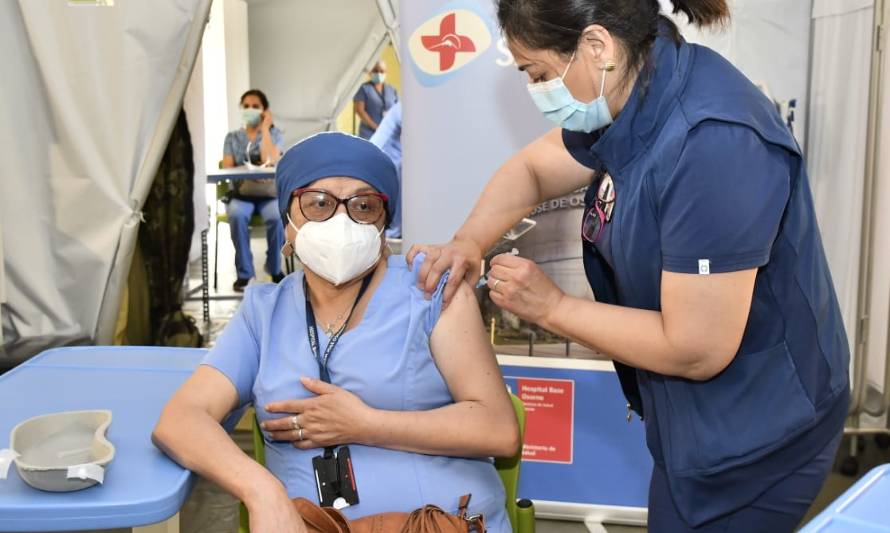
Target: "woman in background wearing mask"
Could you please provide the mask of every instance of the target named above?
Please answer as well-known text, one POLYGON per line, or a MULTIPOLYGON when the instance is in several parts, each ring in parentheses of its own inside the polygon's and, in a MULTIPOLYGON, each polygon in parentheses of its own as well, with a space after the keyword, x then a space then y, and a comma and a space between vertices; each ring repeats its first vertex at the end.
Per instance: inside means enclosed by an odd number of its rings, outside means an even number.
POLYGON ((360 119, 359 136, 365 139, 369 139, 377 129, 384 116, 398 100, 398 93, 394 87, 385 83, 386 73, 386 64, 381 60, 375 64, 370 73, 370 80, 360 86, 353 100, 356 113, 360 119))
MULTIPOLYGON (((481 254, 539 203, 588 187, 582 233, 585 272, 597 302, 565 295, 533 262, 507 254, 494 258, 488 283, 493 302, 523 319, 612 357, 631 411, 643 418, 654 463, 649 496, 649 532, 791 532, 803 517, 832 466, 848 407, 848 345, 816 222, 805 166, 799 147, 771 103, 733 66, 709 49, 684 42, 672 20, 661 15, 658 0, 498 0, 498 19, 519 69, 528 75, 531 100, 558 126, 505 163, 491 179, 471 214, 449 244, 414 248, 428 255, 419 277, 427 292, 438 287, 441 274, 451 268, 449 284, 478 279, 481 254)), ((701 26, 725 23, 730 16, 726 0, 671 0, 675 10, 701 26)))
MULTIPOLYGON (((265 269, 275 283, 283 279, 280 252, 284 240, 284 236, 276 206, 275 184, 273 179, 235 181, 227 201, 226 210, 235 251, 236 280, 232 288, 237 292, 242 292, 250 280, 255 277, 253 258, 250 248, 250 234, 249 223, 254 213, 260 213, 266 225, 267 247, 265 269)), ((245 92, 240 99, 243 127, 228 133, 225 139, 222 167, 274 165, 281 156, 283 143, 282 133, 274 126, 267 96, 262 91, 252 89, 245 92)))
POLYGON ((287 227, 286 253, 296 252, 304 268, 276 285, 265 284, 248 287, 242 305, 196 372, 168 403, 154 432, 154 441, 180 464, 220 484, 248 506, 252 533, 304 531, 289 499, 299 497, 319 502, 313 460, 326 447, 348 447, 360 502, 343 509, 349 519, 389 511, 410 511, 430 503, 455 514, 460 496, 471 492, 470 513, 482 513, 491 532, 511 532, 506 516, 503 486, 489 457, 513 455, 519 446, 518 425, 470 286, 460 284, 449 307, 444 310, 441 289, 427 300, 402 257, 389 256, 381 235, 392 216, 398 189, 397 171, 389 158, 369 141, 339 133, 321 133, 292 146, 278 164, 276 179, 281 217, 287 227), (227 415, 252 402, 266 439, 266 470, 244 454, 219 424, 227 415))

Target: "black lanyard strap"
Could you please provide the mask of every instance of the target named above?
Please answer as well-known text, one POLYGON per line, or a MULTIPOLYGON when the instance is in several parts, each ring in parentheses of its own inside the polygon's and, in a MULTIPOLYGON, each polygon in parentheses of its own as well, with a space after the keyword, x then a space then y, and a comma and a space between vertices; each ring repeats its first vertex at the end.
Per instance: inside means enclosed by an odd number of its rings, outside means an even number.
POLYGON ((373 276, 373 272, 364 277, 360 290, 344 322, 337 332, 331 337, 325 350, 323 356, 320 351, 319 345, 315 314, 311 303, 308 286, 305 276, 303 282, 304 289, 307 330, 310 347, 319 367, 320 379, 327 383, 331 383, 330 376, 328 369, 328 361, 340 338, 345 331, 352 316, 359 302, 368 289, 373 276))

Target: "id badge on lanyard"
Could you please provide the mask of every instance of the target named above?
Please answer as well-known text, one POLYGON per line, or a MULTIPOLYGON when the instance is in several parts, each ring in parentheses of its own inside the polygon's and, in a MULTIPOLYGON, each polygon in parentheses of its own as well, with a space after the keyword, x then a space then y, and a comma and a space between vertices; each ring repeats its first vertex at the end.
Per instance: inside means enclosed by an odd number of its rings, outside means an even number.
MULTIPOLYGON (((325 448, 324 454, 313 457, 312 462, 320 506, 341 509, 360 503, 349 446, 334 447, 330 446, 325 448)), ((364 280, 352 308, 343 325, 331 338, 322 356, 320 351, 315 316, 309 296, 308 288, 304 277, 304 290, 306 301, 306 309, 307 331, 310 347, 319 366, 319 377, 327 383, 331 382, 328 367, 328 361, 335 347, 346 328, 358 303, 368 288, 373 275, 367 275, 364 280)))

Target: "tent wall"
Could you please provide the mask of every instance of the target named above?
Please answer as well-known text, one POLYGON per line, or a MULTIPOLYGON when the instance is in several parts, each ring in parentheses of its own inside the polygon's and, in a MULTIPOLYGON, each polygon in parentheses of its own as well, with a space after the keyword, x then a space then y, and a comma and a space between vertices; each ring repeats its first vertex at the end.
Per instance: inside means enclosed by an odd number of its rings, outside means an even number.
MULTIPOLYGON (((685 16, 681 14, 674 17, 685 37, 689 41, 703 44, 715 50, 728 59, 752 81, 767 88, 771 97, 779 102, 797 99, 794 127, 795 134, 800 144, 805 146, 810 55, 811 0, 728 0, 733 18, 727 28, 701 30, 687 23, 685 16)), ((669 0, 661 0, 663 10, 670 13, 672 6, 669 0)))
POLYGON ((870 67, 873 38, 873 9, 871 0, 817 0, 813 8, 813 62, 810 104, 808 163, 817 213, 825 247, 851 345, 855 342, 858 325, 857 319, 863 202, 865 179, 870 67))
POLYGON ((203 54, 199 52, 183 101, 183 107, 186 114, 190 132, 193 150, 194 178, 193 196, 194 230, 189 258, 190 262, 201 257, 201 232, 208 229, 209 225, 206 189, 206 171, 205 152, 203 82, 203 54))
POLYGON ((0 91, 4 103, 0 136, 7 175, 0 183, 0 200, 8 301, 2 308, 5 352, 17 360, 48 347, 65 343, 110 342, 130 264, 141 207, 179 109, 209 9, 210 0, 178 0, 174 2, 119 2, 111 7, 73 7, 64 2, 22 2, 0 2, 0 37, 8 53, 7 76, 0 91))
MULTIPOLYGON (((886 30, 883 35, 881 81, 876 129, 876 178, 873 192, 875 209, 873 209, 872 236, 870 303, 868 310, 869 317, 866 350, 866 384, 879 392, 885 391, 890 385, 886 381, 886 366, 890 364, 890 208, 890 156, 890 54, 888 50, 889 41, 886 30)), ((890 2, 885 1, 883 8, 883 27, 890 28, 890 2)), ((865 407, 867 411, 876 412, 875 396, 871 395, 866 397, 865 407)))
POLYGON ((283 130, 286 146, 312 133, 332 128, 340 111, 364 79, 363 69, 378 56, 388 41, 388 29, 381 16, 376 2, 358 2, 354 0, 329 0, 321 3, 311 0, 250 0, 248 5, 250 84, 263 90, 269 98, 276 125, 283 130))

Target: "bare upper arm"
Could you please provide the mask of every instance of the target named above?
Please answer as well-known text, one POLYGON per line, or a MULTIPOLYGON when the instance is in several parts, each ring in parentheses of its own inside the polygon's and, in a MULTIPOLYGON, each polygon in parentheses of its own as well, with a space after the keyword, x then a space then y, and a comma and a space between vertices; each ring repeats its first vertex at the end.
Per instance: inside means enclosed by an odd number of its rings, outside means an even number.
POLYGON ((171 399, 168 405, 185 405, 205 410, 214 420, 221 421, 238 406, 238 393, 231 381, 221 372, 215 368, 207 365, 200 365, 184 384, 180 387, 171 399))
POLYGON ((593 170, 584 166, 572 157, 565 145, 562 138, 562 129, 554 128, 525 147, 518 155, 537 181, 541 199, 550 199, 563 196, 590 184, 594 175, 593 170))
POLYGON ((235 160, 233 155, 227 154, 225 155, 224 155, 221 163, 221 167, 224 168, 231 168, 235 166, 235 160))
POLYGON ((444 309, 431 335, 430 346, 436 363, 455 401, 479 401, 489 406, 508 411, 512 409, 502 376, 484 327, 476 299, 471 287, 463 281, 448 307, 444 309))
POLYGON ((697 363, 690 378, 709 379, 724 369, 732 361, 738 350, 748 321, 757 269, 750 269, 742 271, 708 275, 684 274, 662 271, 661 299, 662 317, 665 335, 673 348, 689 353, 697 363))

